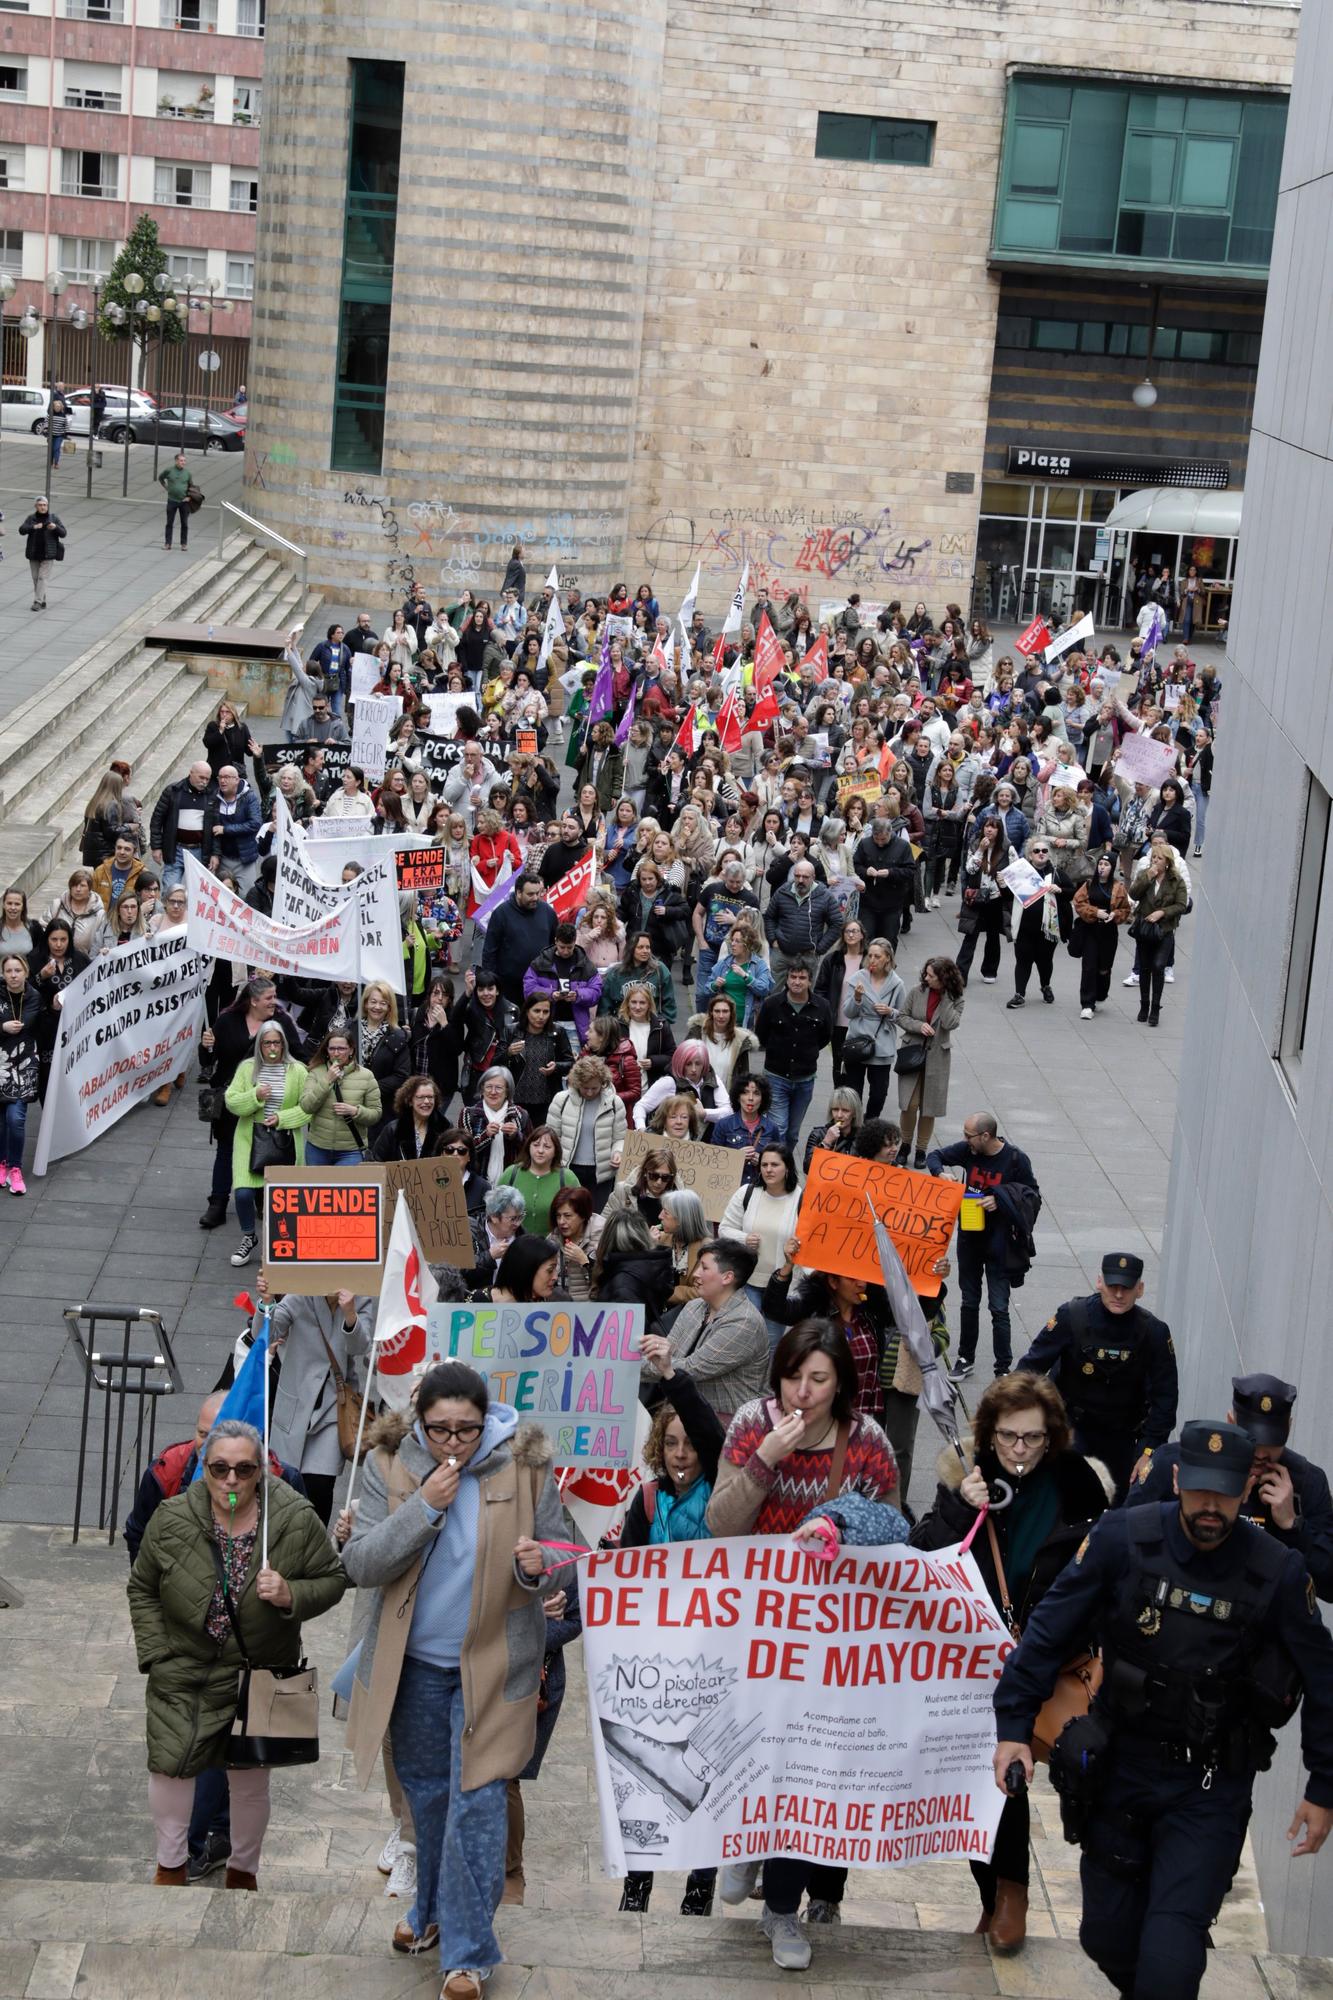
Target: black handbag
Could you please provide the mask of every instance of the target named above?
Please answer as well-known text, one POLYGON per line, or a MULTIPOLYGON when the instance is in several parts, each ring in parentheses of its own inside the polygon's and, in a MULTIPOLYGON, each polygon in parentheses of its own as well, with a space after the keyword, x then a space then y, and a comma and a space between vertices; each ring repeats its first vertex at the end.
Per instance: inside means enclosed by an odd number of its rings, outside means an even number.
POLYGON ((876 1050, 876 1037, 864 1031, 849 1031, 843 1045, 842 1058, 845 1063, 850 1063, 858 1067, 867 1067, 874 1062, 876 1050))
POLYGON ((895 1072, 899 1075, 912 1075, 924 1069, 928 1052, 927 1044, 924 1038, 913 1037, 900 1044, 895 1063, 895 1072))
POLYGON ((249 1161, 249 1173, 261 1177, 267 1167, 291 1166, 296 1164, 295 1132, 256 1122, 252 1134, 249 1161))
POLYGON ((1138 943, 1153 948, 1161 944, 1169 933, 1163 925, 1143 917, 1136 917, 1130 926, 1130 934, 1138 943))

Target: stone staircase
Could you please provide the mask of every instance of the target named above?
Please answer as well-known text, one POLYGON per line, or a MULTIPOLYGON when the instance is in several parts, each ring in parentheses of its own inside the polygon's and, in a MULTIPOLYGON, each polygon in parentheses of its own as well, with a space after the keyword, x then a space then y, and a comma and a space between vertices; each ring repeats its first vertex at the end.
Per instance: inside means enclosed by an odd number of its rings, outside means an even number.
POLYGON ((167 622, 191 622, 283 628, 307 615, 319 597, 302 600, 301 586, 274 552, 238 534, 217 553, 193 564, 5 719, 0 728, 0 884, 24 888, 30 897, 62 887, 78 856, 84 809, 112 757, 128 759, 134 769, 130 788, 148 812, 165 782, 181 774, 200 749, 203 727, 218 698, 198 672, 144 643, 141 634, 167 622))
MULTIPOLYGON (((188 2000, 220 1992, 257 2000, 436 2000, 438 1968, 394 1956, 387 1943, 401 1906, 386 1900, 373 1862, 389 1828, 382 1789, 356 1790, 338 1724, 325 1719, 320 1765, 273 1777, 274 1810, 256 1897, 209 1887, 154 1889, 144 1764, 142 1683, 135 1666, 125 1601, 126 1555, 95 1538, 72 1547, 68 1528, 0 1526, 0 1573, 24 1591, 26 1605, 0 1616, 0 2000, 188 2000)), ((777 1975, 750 1906, 705 1920, 677 1916, 683 1877, 660 1875, 649 1915, 618 1915, 619 1885, 602 1878, 580 1650, 569 1649, 570 1689, 539 1783, 527 1788, 527 1906, 502 1908, 497 1926, 507 1957, 487 1988, 491 2000, 749 2000, 782 1990, 826 2000, 1012 1995, 1044 2000, 1110 2000, 1111 1989, 1079 1951, 1076 1858, 1035 1799, 1033 1911, 1028 1947, 1014 1959, 994 1959, 972 1930, 978 1905, 967 1868, 949 1864, 852 1875, 843 1927, 817 1939, 809 1973, 777 1975)), ((1268 1954, 1252 1878, 1243 1874, 1221 1917, 1202 1992, 1206 2000, 1324 2000, 1333 1984, 1328 1964, 1268 1954)), ((352 1602, 306 1629, 309 1649, 325 1675, 344 1656, 352 1602)))

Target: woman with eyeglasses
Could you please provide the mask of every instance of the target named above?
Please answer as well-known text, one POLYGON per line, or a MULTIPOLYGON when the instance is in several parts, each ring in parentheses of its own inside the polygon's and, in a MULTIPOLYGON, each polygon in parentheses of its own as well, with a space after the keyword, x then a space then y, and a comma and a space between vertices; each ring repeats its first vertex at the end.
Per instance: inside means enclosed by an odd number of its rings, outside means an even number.
POLYGON ((664 1195, 679 1186, 675 1156, 666 1145, 661 1145, 647 1152, 637 1169, 615 1185, 602 1212, 604 1224, 613 1214, 638 1212, 652 1228, 660 1223, 664 1195))
MULTIPOLYGON (((971 1470, 966 1470, 953 1449, 941 1453, 938 1463, 940 1478, 933 1506, 911 1531, 911 1545, 928 1551, 953 1546, 974 1530, 978 1514, 987 1509, 984 1528, 970 1544, 988 1592, 1016 1639, 1039 1602, 1111 1501, 1114 1486, 1102 1467, 1073 1449, 1071 1427, 1062 1397, 1050 1379, 1020 1370, 997 1378, 982 1394, 973 1417, 971 1470), (993 1500, 1011 1494, 1001 1507, 993 1500)), ((1006 1798, 990 1861, 970 1863, 982 1899, 981 1929, 996 1952, 1007 1955, 1020 1949, 1025 1940, 1029 1873, 1029 1811, 1027 1791, 1006 1798)), ((1096 1634, 1088 1632, 1088 1651, 1096 1650, 1096 1634)))
MULTIPOLYGON (((198 1774, 225 1766, 242 1665, 279 1671, 296 1668, 303 1657, 302 1623, 335 1607, 347 1588, 347 1577, 315 1510, 284 1481, 262 1479, 263 1441, 253 1425, 226 1418, 214 1424, 202 1446, 203 1477, 157 1508, 146 1529, 131 1573, 128 1596, 138 1662, 145 1675, 149 1805, 156 1832, 156 1885, 186 1887, 188 1834, 198 1774), (267 1564, 262 1564, 261 1516, 268 1510, 267 1564)), ((229 1769, 231 1849, 224 1882, 227 1889, 254 1890, 269 1812, 268 1768, 229 1769)))
POLYGON ((485 1379, 459 1362, 431 1367, 418 1388, 414 1409, 379 1430, 381 1441, 365 1462, 361 1502, 342 1561, 354 1584, 374 1593, 367 1629, 356 1659, 352 1719, 347 1738, 363 1785, 372 1776, 387 1724, 394 1764, 412 1811, 417 1843, 417 1899, 394 1933, 394 1948, 407 1954, 438 1950, 448 2000, 481 2000, 484 1982, 501 1957, 493 1920, 504 1890, 509 1788, 533 1755, 547 1627, 543 1598, 574 1587, 574 1569, 551 1558, 540 1544, 566 1539, 545 1433, 507 1404, 491 1402, 485 1379))

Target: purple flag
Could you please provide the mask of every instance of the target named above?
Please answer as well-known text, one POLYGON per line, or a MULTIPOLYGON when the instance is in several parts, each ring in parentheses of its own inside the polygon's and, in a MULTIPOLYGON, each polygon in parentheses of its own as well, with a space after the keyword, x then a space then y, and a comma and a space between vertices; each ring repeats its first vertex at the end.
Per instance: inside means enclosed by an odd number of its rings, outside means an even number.
POLYGON ((623 748, 627 741, 629 733, 634 721, 638 687, 637 679, 632 686, 625 713, 615 732, 614 740, 616 745, 623 748))
POLYGON ((613 714, 613 678, 610 655, 610 642, 609 621, 604 621, 599 667, 589 700, 588 717, 589 729, 595 721, 613 714))
POLYGON ((512 895, 520 871, 513 871, 500 880, 474 914, 473 923, 478 930, 484 930, 494 912, 512 895))

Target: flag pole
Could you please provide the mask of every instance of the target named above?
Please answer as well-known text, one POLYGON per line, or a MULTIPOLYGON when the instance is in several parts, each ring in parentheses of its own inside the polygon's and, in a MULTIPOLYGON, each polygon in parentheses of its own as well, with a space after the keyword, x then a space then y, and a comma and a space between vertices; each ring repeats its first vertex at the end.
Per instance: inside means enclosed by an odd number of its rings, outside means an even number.
POLYGON ((371 1397, 370 1393, 375 1374, 378 1346, 372 1342, 366 1382, 362 1397, 360 1415, 347 1492, 344 1502, 344 1509, 349 1511, 352 1507, 358 1469, 361 1462, 361 1452, 367 1412, 371 1397))
POLYGON ((261 1308, 263 1319, 263 1332, 265 1343, 263 1361, 263 1463, 261 1473, 263 1484, 263 1503, 261 1533, 261 1567, 267 1569, 269 1560, 270 1439, 270 1421, 269 1366, 271 1351, 271 1304, 265 1299, 261 1308))

